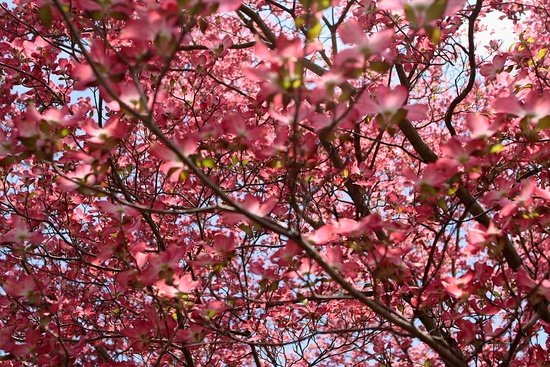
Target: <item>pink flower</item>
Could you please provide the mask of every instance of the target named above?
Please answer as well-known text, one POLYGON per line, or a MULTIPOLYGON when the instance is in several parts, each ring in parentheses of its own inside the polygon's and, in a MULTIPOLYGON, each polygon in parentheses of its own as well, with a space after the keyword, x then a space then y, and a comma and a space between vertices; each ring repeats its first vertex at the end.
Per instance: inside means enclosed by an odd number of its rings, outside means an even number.
POLYGON ((82 127, 85 132, 91 137, 87 139, 87 141, 94 144, 98 144, 102 145, 110 141, 124 138, 126 134, 128 127, 126 123, 120 121, 121 114, 115 114, 109 118, 104 127, 99 127, 95 122, 90 119, 82 127))
POLYGON ((485 245, 493 241, 496 241, 499 236, 501 235, 500 231, 493 222, 491 222, 488 229, 481 225, 477 225, 477 226, 468 230, 467 239, 468 244, 464 250, 465 253, 469 255, 474 255, 483 249, 485 245))
POLYGON ((14 297, 20 297, 29 300, 35 299, 35 293, 39 291, 40 289, 38 280, 32 276, 28 275, 23 275, 17 280, 10 278, 6 279, 2 287, 6 293, 14 297))
POLYGON ((461 330, 458 334, 458 339, 462 345, 468 345, 474 341, 479 330, 479 326, 471 321, 466 319, 461 318, 456 321, 456 326, 461 330))
POLYGON ((202 0, 202 2, 208 4, 217 5, 217 11, 220 12, 230 12, 238 9, 241 5, 242 1, 240 0, 202 0))
POLYGON ((393 29, 388 29, 378 32, 367 38, 362 28, 356 21, 352 19, 339 29, 340 36, 344 42, 356 45, 357 47, 344 49, 337 54, 334 59, 334 71, 345 76, 353 77, 359 71, 364 69, 366 61, 377 55, 381 55, 390 47, 395 35, 393 29))
POLYGON ((274 253, 271 257, 271 261, 275 264, 282 266, 287 266, 291 264, 294 257, 302 253, 303 252, 302 248, 297 245, 293 240, 289 240, 285 246, 274 253))
POLYGON ((526 117, 531 118, 537 121, 545 117, 550 116, 550 92, 544 92, 541 96, 537 91, 532 91, 526 96, 524 101, 520 101, 517 96, 513 95, 503 98, 497 99, 495 103, 495 107, 498 112, 514 115, 522 118, 526 117))
MULTIPOLYGON (((247 210, 252 214, 261 217, 268 215, 276 206, 278 202, 278 199, 274 197, 271 197, 262 204, 259 199, 252 195, 247 194, 244 200, 241 204, 242 207, 247 210)), ((249 221, 243 214, 228 212, 224 213, 224 214, 224 222, 228 224, 236 224, 242 221, 249 221)))
POLYGON ((453 15, 463 7, 467 0, 448 0, 443 2, 435 0, 414 0, 405 2, 404 0, 383 0, 378 7, 381 10, 397 10, 404 9, 408 19, 414 28, 421 28, 431 23, 435 20, 453 15))
MULTIPOLYGON (((117 92, 118 100, 113 100, 106 104, 111 110, 116 111, 121 111, 122 107, 130 108, 134 109, 138 111, 142 111, 148 106, 144 106, 141 99, 141 95, 138 89, 134 83, 128 83, 130 84, 117 85, 113 89, 117 92)), ((146 97, 146 103, 148 102, 146 97)))
MULTIPOLYGON (((150 153, 154 156, 164 161, 160 168, 162 172, 168 176, 173 181, 183 181, 187 178, 186 171, 186 166, 180 159, 176 153, 171 149, 159 143, 153 143, 150 149, 150 153)), ((174 143, 182 155, 187 156, 194 154, 197 148, 197 141, 195 137, 190 135, 183 139, 177 137, 174 143)))
MULTIPOLYGON (((179 263, 184 256, 187 250, 186 246, 178 246, 174 245, 169 247, 166 251, 159 253, 161 254, 151 253, 148 255, 147 260, 149 262, 149 266, 142 274, 140 280, 144 285, 151 285, 159 278, 164 279, 171 283, 175 279, 173 275, 180 271, 179 263)), ((188 278, 182 278, 183 285, 187 286, 188 278)), ((143 259, 140 260, 143 264, 143 259)))
POLYGON ((177 41, 180 37, 181 30, 178 24, 179 17, 174 14, 170 14, 164 11, 155 10, 151 10, 137 19, 129 20, 121 32, 121 39, 133 40, 135 44, 143 52, 147 50, 142 49, 148 44, 143 41, 148 41, 152 42, 158 54, 162 56, 170 56, 177 46, 177 41))
POLYGON ((201 310, 201 317, 206 320, 211 320, 220 316, 225 311, 230 308, 227 305, 220 301, 212 301, 206 306, 200 306, 201 310))
MULTIPOLYGON (((90 50, 90 56, 94 65, 96 66, 96 70, 109 82, 116 81, 120 81, 123 77, 126 71, 127 66, 119 60, 116 55, 109 55, 107 51, 108 49, 104 42, 99 37, 93 41, 90 50)), ((90 86, 96 86, 98 79, 90 65, 86 63, 80 63, 75 66, 72 73, 73 76, 76 81, 75 86, 75 90, 83 90, 90 86)), ((109 102, 113 99, 106 93, 103 93, 109 102)))
POLYGON ((141 321, 135 322, 133 327, 124 328, 120 331, 122 335, 128 338, 132 341, 132 346, 135 350, 140 351, 144 349, 150 343, 153 336, 157 328, 153 320, 148 320, 146 321, 141 321))
POLYGON ((533 293, 538 296, 541 296, 550 302, 550 280, 546 279, 539 281, 533 280, 529 274, 521 267, 517 273, 517 283, 520 289, 525 292, 529 293, 533 293))
POLYGON ((23 41, 24 54, 29 58, 32 58, 36 56, 40 56, 41 52, 51 47, 50 45, 44 38, 39 36, 33 41, 26 41, 28 40, 23 41))
POLYGON ((242 143, 250 147, 255 144, 265 141, 265 129, 262 127, 255 127, 247 125, 246 121, 240 113, 232 113, 222 120, 222 127, 224 128, 224 132, 236 135, 237 139, 242 143))
POLYGON ((101 201, 96 204, 97 208, 104 212, 112 214, 117 218, 122 218, 122 216, 139 217, 139 212, 137 209, 133 208, 109 201, 101 201))
POLYGON ((236 248, 236 242, 235 237, 232 233, 230 236, 217 235, 214 239, 213 248, 219 253, 225 255, 232 253, 236 248))
POLYGON ((499 215, 503 217, 507 217, 512 215, 516 212, 519 207, 523 207, 531 204, 535 191, 536 183, 533 179, 530 179, 522 181, 520 193, 512 200, 503 197, 500 201, 502 208, 499 215))
POLYGON ((474 276, 473 272, 468 271, 468 272, 459 278, 450 277, 446 277, 442 282, 442 284, 449 295, 455 298, 460 298, 469 294, 468 289, 469 284, 473 280, 474 276))
POLYGON ((503 71, 506 60, 508 55, 496 55, 493 59, 491 63, 487 63, 481 66, 480 70, 480 74, 486 78, 486 81, 490 81, 496 78, 496 75, 503 71))
POLYGON ((356 270, 357 271, 359 267, 357 263, 349 261, 344 260, 345 257, 340 246, 331 246, 325 251, 324 256, 328 264, 334 269, 341 272, 346 276, 353 278, 357 276, 356 270))
POLYGON ((398 280, 403 280, 409 278, 411 274, 411 269, 404 259, 405 255, 413 249, 409 246, 392 247, 380 244, 375 246, 368 254, 367 262, 376 269, 377 275, 382 278, 386 278, 398 280))
POLYGON ((393 89, 385 86, 380 86, 376 88, 370 93, 364 93, 358 101, 356 107, 360 114, 374 115, 378 115, 381 120, 386 124, 400 122, 391 120, 401 111, 403 118, 407 117, 413 120, 419 120, 425 118, 427 107, 423 105, 404 106, 408 97, 408 90, 403 86, 400 85, 393 89))
POLYGON ((472 137, 476 139, 481 139, 485 140, 492 136, 499 131, 500 125, 496 123, 491 124, 488 119, 488 118, 478 113, 473 114, 468 114, 466 117, 467 124, 470 129, 472 133, 472 137))
POLYGON ((172 281, 167 281, 166 279, 162 279, 156 282, 155 285, 158 290, 160 295, 165 297, 172 298, 178 297, 181 294, 188 294, 197 289, 200 284, 200 281, 193 281, 191 274, 187 274, 180 276, 174 275, 172 281))
POLYGON ((350 18, 338 31, 341 39, 344 43, 358 45, 358 49, 361 54, 368 55, 380 54, 390 46, 394 38, 395 34, 394 29, 388 29, 375 33, 368 39, 361 25, 354 18, 350 18))
POLYGON ((81 164, 73 171, 67 173, 63 176, 58 177, 55 183, 58 188, 64 191, 72 191, 77 189, 83 185, 87 186, 91 186, 95 184, 97 178, 94 170, 92 166, 87 164, 81 164))
POLYGON ((40 243, 44 238, 40 230, 31 231, 29 226, 26 220, 21 217, 17 216, 12 219, 12 229, 5 234, 4 236, 0 237, 0 243, 4 243, 23 244, 25 243, 36 244, 40 243))
POLYGON ((457 138, 453 138, 441 146, 441 150, 451 158, 440 158, 437 162, 438 167, 445 171, 449 175, 453 175, 460 166, 463 166, 466 172, 470 172, 474 168, 480 165, 481 161, 473 154, 481 148, 482 148, 482 143, 478 140, 474 140, 467 143, 464 148, 457 138))
POLYGON ((191 323, 188 329, 182 330, 178 330, 177 334, 179 339, 180 339, 186 343, 197 343, 202 341, 206 335, 207 329, 195 323, 191 323))
POLYGON ((441 185, 448 179, 441 172, 439 168, 436 163, 429 163, 425 169, 421 178, 408 167, 404 167, 402 171, 405 177, 413 182, 416 189, 421 193, 432 195, 436 194, 436 189, 441 187, 441 185))
POLYGON ((385 86, 379 86, 373 90, 370 94, 364 93, 358 101, 356 107, 359 112, 364 115, 378 115, 386 124, 390 122, 392 117, 402 108, 408 97, 408 92, 406 88, 402 86, 398 86, 393 90, 385 86))
POLYGON ((313 43, 304 46, 302 40, 298 38, 288 38, 283 33, 277 38, 276 45, 273 51, 266 45, 261 40, 257 39, 255 47, 255 51, 256 55, 265 61, 271 62, 272 64, 281 65, 288 61, 294 63, 300 58, 308 55, 320 49, 320 45, 313 43))

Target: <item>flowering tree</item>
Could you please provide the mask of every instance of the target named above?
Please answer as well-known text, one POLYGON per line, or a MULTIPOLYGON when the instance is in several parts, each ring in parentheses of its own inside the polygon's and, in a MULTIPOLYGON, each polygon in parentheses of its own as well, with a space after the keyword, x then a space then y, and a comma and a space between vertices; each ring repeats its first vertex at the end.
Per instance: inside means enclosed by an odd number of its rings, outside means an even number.
POLYGON ((550 78, 548 1, 384 0, 176 0, 20 0, 0 6, 0 363, 6 366, 548 366, 550 318, 550 176, 550 78), (518 37, 509 48, 496 35, 483 46, 477 36, 488 13, 509 21, 518 37))

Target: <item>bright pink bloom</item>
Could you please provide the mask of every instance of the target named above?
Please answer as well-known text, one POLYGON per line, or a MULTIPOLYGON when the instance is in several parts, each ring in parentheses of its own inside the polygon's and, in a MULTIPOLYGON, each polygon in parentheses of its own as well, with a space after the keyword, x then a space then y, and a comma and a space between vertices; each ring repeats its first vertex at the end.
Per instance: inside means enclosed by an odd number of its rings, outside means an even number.
POLYGON ((390 123, 393 117, 402 109, 407 110, 407 114, 405 116, 412 120, 419 120, 425 118, 427 109, 425 105, 421 105, 405 106, 408 96, 408 90, 403 86, 399 85, 393 89, 383 86, 376 87, 371 93, 364 93, 359 100, 356 107, 359 112, 364 115, 379 115, 386 123, 390 123))
MULTIPOLYGON (((178 156, 178 154, 171 149, 159 143, 153 143, 150 149, 150 153, 154 156, 166 162, 160 166, 162 172, 168 176, 173 181, 182 181, 186 177, 185 173, 187 169, 186 165, 182 162, 178 156)), ((190 135, 185 138, 176 138, 174 143, 178 149, 180 154, 187 156, 194 154, 197 148, 197 141, 195 137, 190 135)))
POLYGON ((526 293, 534 293, 534 294, 542 297, 548 301, 550 301, 550 280, 546 279, 539 281, 533 280, 531 276, 522 268, 517 272, 517 283, 520 289, 526 293))
POLYGON ((537 121, 545 117, 550 116, 550 92, 546 92, 541 95, 535 91, 531 91, 526 97, 524 101, 520 101, 514 94, 504 98, 497 99, 495 103, 495 107, 498 112, 514 115, 522 118, 526 117, 531 118, 537 121))
POLYGON ((438 8, 442 3, 435 0, 414 0, 410 1, 398 0, 383 0, 378 7, 382 10, 397 10, 406 9, 408 14, 411 14, 411 18, 409 19, 415 28, 421 28, 431 23, 438 18, 443 18, 454 15, 457 11, 461 10, 466 2, 466 0, 450 0, 446 1, 445 8, 440 13, 438 8))
POLYGON ((0 238, 0 243, 10 243, 17 244, 21 245, 25 243, 36 244, 40 243, 44 238, 40 230, 31 231, 30 227, 27 221, 23 217, 15 216, 12 221, 12 229, 0 238))
POLYGON ((80 164, 74 171, 65 173, 63 176, 59 176, 55 182, 56 186, 65 191, 72 191, 78 189, 82 185, 89 186, 93 186, 95 183, 97 178, 93 167, 87 164, 80 164))
POLYGON ((115 114, 107 120, 104 127, 99 127, 96 122, 95 122, 90 119, 87 120, 86 124, 82 126, 83 130, 91 137, 86 140, 94 144, 104 144, 111 141, 118 139, 122 139, 126 134, 128 127, 126 123, 120 120, 122 114, 115 114))
POLYGON ((167 281, 166 279, 162 279, 156 282, 155 286, 158 290, 160 295, 170 298, 175 298, 182 294, 189 294, 200 286, 200 281, 194 281, 191 274, 186 274, 182 276, 175 275, 171 281, 167 281))
POLYGON ((447 277, 442 281, 442 285, 444 286, 447 293, 453 297, 458 299, 463 297, 469 295, 468 288, 469 284, 470 284, 474 277, 473 273, 470 271, 458 278, 451 277, 447 277))
MULTIPOLYGON (((273 197, 269 198, 262 204, 258 198, 252 195, 246 195, 244 200, 241 204, 241 206, 252 214, 260 217, 267 216, 276 206, 278 202, 277 198, 273 197)), ((249 220, 242 214, 230 212, 226 212, 224 215, 224 221, 228 224, 235 224, 242 221, 248 222, 249 220)))
POLYGON ((236 10, 241 6, 242 2, 241 0, 202 0, 203 3, 208 4, 216 5, 217 7, 217 11, 220 12, 230 12, 236 10))
POLYGON ((415 187, 419 192, 430 193, 434 193, 434 188, 439 188, 447 179, 443 174, 442 176, 441 171, 435 163, 429 163, 425 169, 421 178, 408 167, 404 167, 402 172, 404 176, 413 182, 415 187))
POLYGON ((489 138, 495 134, 500 128, 499 124, 493 122, 492 125, 488 118, 478 113, 473 114, 469 114, 466 116, 467 124, 472 133, 472 137, 476 139, 481 139, 485 140, 489 138))
POLYGON ((495 79, 496 75, 502 72, 507 59, 507 55, 496 55, 493 59, 491 63, 488 63, 481 66, 480 70, 480 74, 486 78, 486 82, 495 79))
POLYGON ((390 46, 394 38, 395 34, 393 29, 388 29, 375 33, 369 38, 367 38, 361 25, 353 18, 346 22, 343 26, 339 28, 339 34, 343 43, 352 44, 358 46, 359 52, 365 55, 369 55, 380 54, 390 46))

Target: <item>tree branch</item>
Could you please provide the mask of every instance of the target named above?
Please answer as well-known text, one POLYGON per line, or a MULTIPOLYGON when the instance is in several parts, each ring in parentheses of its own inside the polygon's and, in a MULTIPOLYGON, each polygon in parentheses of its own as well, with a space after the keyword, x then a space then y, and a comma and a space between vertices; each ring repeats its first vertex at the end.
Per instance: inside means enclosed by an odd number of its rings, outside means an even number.
POLYGON ((462 91, 451 103, 445 115, 445 123, 452 137, 458 135, 452 124, 452 119, 456 108, 467 96, 471 91, 475 83, 476 75, 475 43, 474 41, 475 23, 482 7, 483 0, 478 0, 474 9, 468 18, 469 19, 468 34, 468 53, 470 72, 468 84, 462 91))

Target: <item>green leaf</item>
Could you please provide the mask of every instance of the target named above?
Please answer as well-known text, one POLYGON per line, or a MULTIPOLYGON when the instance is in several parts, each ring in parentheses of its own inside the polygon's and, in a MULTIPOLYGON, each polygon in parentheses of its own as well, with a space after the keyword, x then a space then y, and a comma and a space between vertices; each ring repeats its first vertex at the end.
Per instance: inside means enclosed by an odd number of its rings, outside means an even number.
POLYGON ((208 23, 204 18, 200 18, 199 21, 199 28, 201 32, 201 33, 205 34, 208 29, 208 23))
POLYGON ((260 289, 264 292, 268 289, 268 283, 267 279, 263 279, 259 284, 260 285, 260 289))
POLYGON ((535 128, 538 131, 544 129, 550 128, 550 116, 547 116, 539 120, 535 128))
POLYGON ((425 359, 424 366, 425 367, 431 367, 431 360, 427 359, 426 361, 425 359))
POLYGON ((98 21, 103 19, 105 15, 105 13, 104 12, 100 10, 95 10, 97 11, 91 11, 89 14, 91 18, 92 19, 98 21))
POLYGON ((201 163, 202 163, 202 166, 213 169, 216 167, 216 164, 213 158, 207 157, 209 158, 204 158, 201 163))
POLYGON ((439 28, 437 27, 433 27, 428 25, 428 26, 425 27, 425 29, 430 38, 430 41, 435 44, 437 44, 440 42, 441 36, 441 32, 439 28))
POLYGON ((322 11, 326 9, 331 6, 331 0, 300 0, 300 2, 304 8, 304 9, 308 10, 312 8, 313 8, 314 5, 318 5, 315 8, 316 11, 322 11))
POLYGON ((179 182, 183 182, 187 180, 189 176, 188 172, 184 171, 180 171, 182 172, 180 173, 178 178, 179 182))
POLYGON ((491 146, 489 150, 489 153, 497 153, 505 149, 505 146, 501 144, 495 144, 491 146))
POLYGON ((243 224, 240 224, 238 227, 245 233, 250 236, 254 235, 253 234, 253 232, 251 226, 243 224))
POLYGON ((116 20, 127 20, 129 17, 129 15, 124 12, 120 11, 112 11, 109 13, 112 18, 116 20))
POLYGON ((67 128, 63 128, 60 132, 60 137, 62 138, 66 137, 70 134, 70 130, 67 128))
POLYGON ((1 159, 0 160, 0 166, 3 167, 9 166, 15 163, 16 162, 16 158, 13 156, 8 156, 1 159))
POLYGON ((522 132, 527 132, 529 125, 529 121, 527 117, 523 117, 525 118, 522 118, 519 124, 520 128, 522 132))
POLYGON ((19 139, 24 146, 31 149, 34 149, 36 145, 37 137, 21 137, 19 139))
POLYGON ((283 165, 281 161, 279 160, 272 160, 268 163, 268 167, 278 169, 283 167, 283 165))
POLYGON ((412 8, 410 4, 406 3, 404 6, 405 14, 407 19, 411 24, 413 28, 417 28, 418 24, 418 22, 414 13, 414 9, 412 8))
POLYGON ((536 60, 539 61, 543 58, 544 58, 548 51, 548 49, 544 48, 540 50, 539 50, 536 60))
POLYGON ((404 120, 407 114, 407 110, 401 108, 394 114, 391 120, 391 124, 393 125, 397 125, 398 124, 403 120, 404 120))
POLYGON ((434 20, 438 19, 442 17, 446 9, 448 0, 436 0, 428 9, 426 13, 426 22, 430 22, 434 20))
POLYGON ((178 169, 179 168, 173 167, 169 169, 167 173, 168 178, 169 177, 175 173, 178 169))
POLYGON ((311 25, 310 26, 307 32, 307 37, 308 41, 312 42, 318 37, 321 32, 322 28, 321 23, 316 19, 315 19, 313 24, 311 25))
POLYGON ((426 183, 421 183, 420 188, 420 192, 430 197, 432 197, 436 196, 437 192, 437 190, 433 187, 430 185, 426 183))
POLYGON ((381 129, 385 129, 387 128, 387 124, 385 120, 384 116, 383 116, 379 114, 379 115, 376 116, 375 121, 376 121, 379 128, 381 129))
POLYGON ((279 282, 277 281, 273 281, 269 286, 268 291, 274 292, 275 291, 279 288, 279 282))
POLYGON ((459 187, 457 186, 455 186, 451 188, 447 191, 448 196, 449 195, 453 195, 457 192, 459 187))
POLYGON ((317 0, 317 2, 318 6, 317 11, 322 11, 330 7, 331 5, 331 0, 317 0))
POLYGON ((297 29, 300 29, 304 26, 306 18, 305 17, 306 15, 304 14, 299 16, 295 19, 295 24, 297 29))
POLYGON ((39 18, 43 25, 48 29, 52 26, 53 18, 52 11, 50 5, 46 4, 43 5, 43 6, 39 8, 38 13, 39 18))
POLYGON ((381 61, 374 61, 369 65, 369 69, 381 73, 383 73, 387 71, 391 68, 391 65, 385 62, 381 61))
POLYGON ((448 210, 448 206, 446 202, 442 199, 440 199, 436 200, 437 207, 438 206, 442 209, 446 211, 448 210))
POLYGON ((216 314, 216 310, 210 309, 212 310, 208 310, 207 318, 210 319, 212 319, 216 314))
POLYGON ((17 158, 17 161, 20 162, 32 156, 32 152, 27 150, 27 151, 22 152, 17 158))

